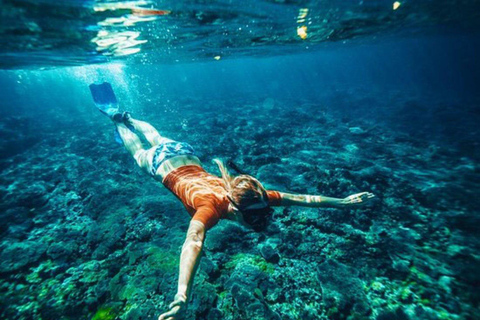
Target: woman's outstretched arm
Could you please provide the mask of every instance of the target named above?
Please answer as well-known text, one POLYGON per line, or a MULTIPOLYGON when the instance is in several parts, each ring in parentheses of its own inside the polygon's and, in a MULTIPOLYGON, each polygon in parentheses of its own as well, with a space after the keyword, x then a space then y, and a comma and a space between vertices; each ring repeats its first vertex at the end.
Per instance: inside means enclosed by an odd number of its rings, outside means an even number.
POLYGON ((311 195, 291 194, 279 192, 281 198, 281 202, 280 202, 282 206, 294 206, 317 207, 342 207, 354 205, 360 205, 365 203, 374 197, 373 193, 365 192, 359 193, 351 195, 345 198, 337 198, 329 197, 318 195, 311 195))
POLYGON ((173 302, 169 306, 170 310, 159 317, 159 320, 171 320, 182 319, 186 310, 186 306, 193 282, 193 279, 200 260, 201 253, 205 236, 205 225, 201 222, 197 220, 191 220, 184 245, 183 244, 180 260, 180 270, 177 294, 176 294, 173 302))

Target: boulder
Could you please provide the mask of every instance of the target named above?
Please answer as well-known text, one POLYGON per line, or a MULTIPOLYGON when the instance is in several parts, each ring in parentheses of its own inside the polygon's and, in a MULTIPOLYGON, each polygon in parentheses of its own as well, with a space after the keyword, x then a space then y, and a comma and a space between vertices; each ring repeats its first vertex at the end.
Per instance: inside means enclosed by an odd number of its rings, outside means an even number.
POLYGON ((47 249, 47 245, 41 242, 31 241, 27 241, 23 242, 18 242, 6 244, 3 244, 2 249, 0 255, 0 273, 12 272, 21 269, 21 268, 34 263, 37 262, 47 249))
POLYGON ((324 298, 325 300, 330 302, 328 308, 333 312, 345 315, 351 314, 353 312, 361 316, 367 316, 371 311, 367 299, 365 295, 362 282, 358 277, 358 273, 355 269, 336 261, 336 260, 331 259, 319 265, 317 270, 319 279, 322 285, 324 298))
POLYGON ((274 263, 278 263, 280 259, 280 257, 276 249, 275 249, 271 246, 267 244, 268 245, 262 245, 260 248, 260 252, 262 256, 267 262, 274 263))

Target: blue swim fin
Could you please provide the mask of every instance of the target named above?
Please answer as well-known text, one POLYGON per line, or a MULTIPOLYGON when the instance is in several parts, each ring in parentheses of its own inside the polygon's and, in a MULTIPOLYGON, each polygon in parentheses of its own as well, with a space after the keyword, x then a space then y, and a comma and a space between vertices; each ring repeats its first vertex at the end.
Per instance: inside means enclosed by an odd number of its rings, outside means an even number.
POLYGON ((102 84, 95 84, 93 83, 89 85, 90 90, 94 101, 98 109, 103 113, 110 117, 111 117, 118 112, 118 105, 117 100, 111 85, 107 82, 103 82, 102 84))
POLYGON ((114 131, 114 138, 116 143, 123 145, 123 140, 121 138, 120 134, 116 128, 114 131))

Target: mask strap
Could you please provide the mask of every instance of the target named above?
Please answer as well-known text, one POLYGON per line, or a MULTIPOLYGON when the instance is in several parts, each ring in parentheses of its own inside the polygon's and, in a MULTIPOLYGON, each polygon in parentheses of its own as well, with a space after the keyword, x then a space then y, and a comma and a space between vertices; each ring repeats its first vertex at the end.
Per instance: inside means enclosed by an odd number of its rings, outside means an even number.
POLYGON ((227 197, 230 202, 234 208, 235 209, 239 211, 242 211, 239 208, 239 207, 236 203, 230 196, 230 195, 227 194, 227 197))

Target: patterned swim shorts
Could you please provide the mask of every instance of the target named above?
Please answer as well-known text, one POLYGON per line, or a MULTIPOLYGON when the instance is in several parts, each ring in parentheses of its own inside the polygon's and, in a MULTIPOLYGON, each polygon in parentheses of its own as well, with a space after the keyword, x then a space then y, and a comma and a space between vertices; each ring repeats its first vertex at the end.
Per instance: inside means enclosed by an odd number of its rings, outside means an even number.
POLYGON ((151 174, 154 175, 161 164, 167 160, 176 156, 183 155, 195 155, 194 149, 187 143, 183 142, 179 142, 167 139, 165 139, 166 141, 158 145, 153 156, 152 163, 151 174))

